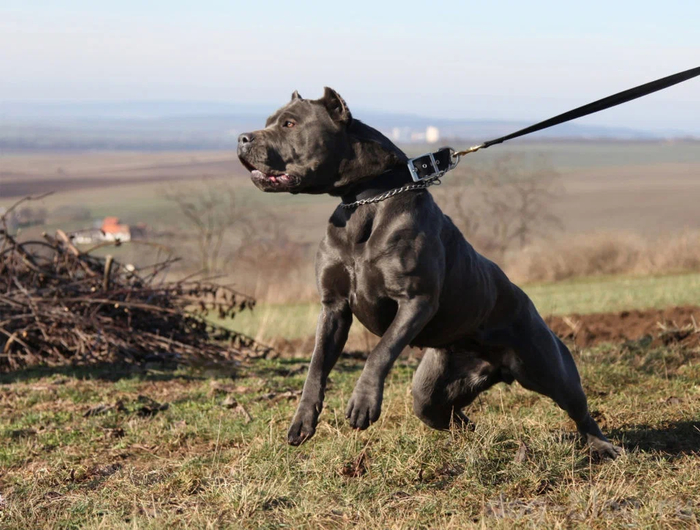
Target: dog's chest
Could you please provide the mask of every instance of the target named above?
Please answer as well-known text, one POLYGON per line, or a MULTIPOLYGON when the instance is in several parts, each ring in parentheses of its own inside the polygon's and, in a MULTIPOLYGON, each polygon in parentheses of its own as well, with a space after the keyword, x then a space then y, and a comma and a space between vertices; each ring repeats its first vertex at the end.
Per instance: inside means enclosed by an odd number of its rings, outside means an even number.
POLYGON ((379 335, 383 334, 394 319, 397 309, 397 303, 388 296, 383 270, 367 256, 360 255, 355 257, 346 264, 346 269, 349 276, 349 288, 348 298, 353 315, 370 331, 379 335))
POLYGON ((396 277, 398 272, 392 266, 393 260, 387 258, 392 254, 387 244, 387 220, 379 219, 373 215, 365 215, 361 212, 342 226, 334 226, 330 230, 326 241, 336 256, 340 258, 347 279, 347 290, 345 294, 355 317, 368 329, 375 334, 382 335, 393 321, 398 307, 395 300, 396 282, 386 282, 396 277))

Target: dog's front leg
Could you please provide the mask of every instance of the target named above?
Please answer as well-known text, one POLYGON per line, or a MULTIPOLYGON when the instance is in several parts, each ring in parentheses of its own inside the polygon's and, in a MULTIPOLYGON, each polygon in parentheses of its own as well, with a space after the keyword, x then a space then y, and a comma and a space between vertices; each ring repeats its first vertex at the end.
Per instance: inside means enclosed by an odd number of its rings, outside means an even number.
POLYGON ((329 373, 335 364, 345 344, 352 321, 352 313, 346 300, 329 303, 324 303, 319 317, 316 334, 315 346, 301 398, 288 433, 288 443, 292 445, 299 445, 314 435, 319 416, 322 410, 326 383, 329 373))
POLYGON ((380 416, 384 385, 385 380, 394 362, 403 350, 416 336, 430 320, 437 310, 437 304, 432 296, 423 296, 399 301, 398 311, 393 321, 378 344, 370 354, 360 377, 357 382, 347 407, 346 415, 352 427, 365 430, 372 422, 376 422, 380 416))

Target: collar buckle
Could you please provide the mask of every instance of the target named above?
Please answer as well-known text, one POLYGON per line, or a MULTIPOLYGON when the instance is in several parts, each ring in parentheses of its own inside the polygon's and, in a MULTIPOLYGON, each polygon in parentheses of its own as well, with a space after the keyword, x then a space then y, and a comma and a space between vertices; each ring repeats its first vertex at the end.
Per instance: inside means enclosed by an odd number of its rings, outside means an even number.
POLYGON ((413 181, 416 182, 420 182, 428 179, 440 173, 441 171, 435 158, 432 152, 419 157, 413 158, 408 160, 407 165, 413 181))
POLYGON ((444 147, 435 152, 431 152, 408 160, 407 165, 413 181, 418 183, 433 179, 439 178, 445 173, 455 167, 458 161, 453 160, 453 149, 448 147, 444 147))

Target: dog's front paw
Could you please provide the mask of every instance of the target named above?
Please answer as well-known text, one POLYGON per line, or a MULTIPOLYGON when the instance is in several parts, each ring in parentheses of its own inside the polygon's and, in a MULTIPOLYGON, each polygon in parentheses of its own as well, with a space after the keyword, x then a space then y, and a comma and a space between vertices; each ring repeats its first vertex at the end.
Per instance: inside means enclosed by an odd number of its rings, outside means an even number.
POLYGON ((316 426, 318 421, 318 414, 315 407, 304 407, 300 406, 297 410, 288 431, 287 440, 290 445, 296 446, 300 445, 312 437, 315 433, 316 426))
POLYGON ((360 390, 356 387, 349 401, 346 411, 346 417, 353 428, 363 430, 368 428, 370 424, 377 421, 381 413, 382 395, 382 391, 374 389, 364 389, 360 390))

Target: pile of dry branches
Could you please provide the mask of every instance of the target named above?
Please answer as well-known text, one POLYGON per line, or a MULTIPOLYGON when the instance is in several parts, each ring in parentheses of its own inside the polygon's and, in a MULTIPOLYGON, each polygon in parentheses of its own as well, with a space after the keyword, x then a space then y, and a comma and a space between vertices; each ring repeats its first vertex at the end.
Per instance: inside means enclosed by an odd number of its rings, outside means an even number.
POLYGON ((20 242, 8 233, 5 221, 12 208, 1 217, 0 242, 0 372, 38 364, 51 365, 109 362, 139 363, 153 361, 199 362, 217 360, 236 360, 248 355, 263 356, 267 349, 247 337, 211 323, 205 318, 210 312, 222 318, 232 318, 238 311, 253 308, 254 300, 228 287, 204 281, 187 280, 172 282, 162 280, 163 272, 175 261, 172 257, 145 269, 135 270, 108 257, 102 258, 79 250, 60 229, 54 237, 44 233, 42 240, 20 242))

